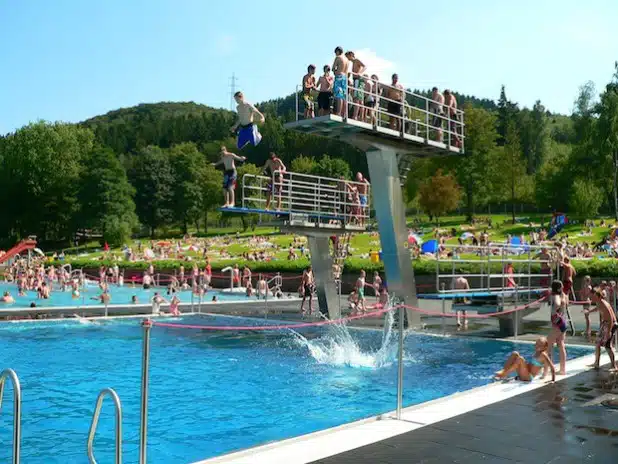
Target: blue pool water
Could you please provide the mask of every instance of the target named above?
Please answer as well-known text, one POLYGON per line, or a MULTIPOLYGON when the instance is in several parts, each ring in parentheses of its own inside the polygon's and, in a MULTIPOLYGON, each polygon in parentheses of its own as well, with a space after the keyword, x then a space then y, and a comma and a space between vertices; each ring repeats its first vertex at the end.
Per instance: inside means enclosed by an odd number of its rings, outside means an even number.
MULTIPOLYGON (((335 328, 311 329, 299 334, 287 332, 254 333, 212 332, 156 327, 152 328, 148 456, 151 463, 187 463, 228 452, 327 428, 394 409, 396 405, 396 333, 335 328)), ((97 323, 61 322, 7 323, 0 326, 0 367, 13 367, 21 378, 23 393, 23 426, 22 461, 27 464, 86 463, 86 439, 97 393, 104 387, 114 387, 121 398, 124 410, 124 439, 125 463, 137 462, 142 331, 137 319, 97 323)), ((411 333, 405 340, 404 404, 412 405, 489 383, 493 372, 499 368, 516 344, 489 340, 435 337, 411 333)), ((94 448, 98 462, 113 462, 113 411, 110 403, 105 403, 94 448)), ((8 386, 0 422, 0 462, 9 462, 12 424, 12 391, 8 386)), ((175 321, 184 323, 237 325, 247 323, 247 319, 192 315, 175 321)), ((570 357, 588 354, 590 350, 570 348, 570 357)), ((534 349, 531 344, 516 346, 526 356, 534 349)))
MULTIPOLYGON (((90 283, 80 290, 80 297, 76 299, 72 298, 70 291, 61 292, 56 288, 49 299, 43 300, 37 298, 37 293, 33 291, 26 292, 25 296, 19 296, 15 284, 0 283, 0 295, 8 290, 15 299, 15 304, 0 303, 0 309, 20 308, 29 307, 32 302, 36 303, 37 307, 50 307, 69 306, 78 307, 92 305, 101 305, 100 301, 91 299, 98 296, 102 293, 97 285, 90 283)), ((132 296, 138 296, 138 303, 149 303, 157 290, 166 299, 166 288, 153 288, 146 290, 140 286, 132 287, 130 283, 122 287, 111 285, 110 290, 111 300, 109 305, 127 305, 131 303, 132 296)), ((211 301, 215 294, 219 301, 233 301, 244 300, 248 298, 243 294, 235 294, 217 291, 209 291, 204 298, 204 302, 211 301)), ((180 300, 186 303, 191 303, 191 291, 182 291, 177 293, 180 300)))

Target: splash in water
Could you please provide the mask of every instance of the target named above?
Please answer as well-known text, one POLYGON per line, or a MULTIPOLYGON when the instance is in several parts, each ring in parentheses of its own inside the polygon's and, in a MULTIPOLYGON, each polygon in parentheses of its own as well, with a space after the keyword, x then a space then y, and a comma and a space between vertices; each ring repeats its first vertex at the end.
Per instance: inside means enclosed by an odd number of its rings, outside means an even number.
POLYGON ((355 339, 346 324, 329 326, 325 334, 318 338, 309 340, 297 332, 293 332, 296 342, 307 349, 317 363, 330 365, 377 369, 391 364, 396 361, 397 349, 397 337, 393 335, 393 327, 394 317, 390 311, 385 314, 384 328, 381 345, 377 350, 363 350, 355 339))

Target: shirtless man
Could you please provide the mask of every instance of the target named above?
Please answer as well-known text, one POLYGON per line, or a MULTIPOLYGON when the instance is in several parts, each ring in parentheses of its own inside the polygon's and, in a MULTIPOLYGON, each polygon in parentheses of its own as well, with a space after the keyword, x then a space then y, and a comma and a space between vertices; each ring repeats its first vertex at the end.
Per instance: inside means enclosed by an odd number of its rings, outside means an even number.
POLYGON ((592 298, 594 294, 593 289, 591 283, 591 277, 587 275, 584 278, 583 286, 580 290, 579 300, 583 302, 583 312, 585 317, 586 327, 585 331, 585 335, 588 341, 591 341, 591 328, 589 314, 590 307, 592 298))
POLYGON ((461 147, 461 141, 458 135, 459 127, 459 116, 457 110, 457 102, 455 97, 450 90, 446 89, 444 91, 445 105, 447 109, 448 113, 448 117, 450 122, 450 134, 452 138, 454 138, 455 143, 453 144, 457 147, 461 147))
POLYGON ((305 119, 314 118, 314 103, 313 98, 312 91, 317 90, 315 78, 315 65, 312 64, 307 67, 307 74, 303 76, 302 83, 302 97, 305 104, 304 117, 305 119))
POLYGON ((394 130, 398 131, 402 130, 401 122, 401 118, 403 115, 403 107, 404 95, 403 86, 399 83, 397 74, 392 74, 392 82, 391 86, 384 86, 384 97, 387 98, 387 112, 390 116, 389 127, 394 130))
POLYGON ((266 175, 271 179, 267 187, 267 195, 265 209, 269 210, 273 193, 277 197, 277 204, 276 209, 277 211, 281 209, 281 200, 282 202, 281 194, 283 179, 283 173, 286 172, 286 167, 280 158, 273 152, 271 152, 270 157, 266 162, 263 169, 266 175))
POLYGON ((263 123, 265 119, 264 115, 251 104, 245 101, 243 93, 239 91, 234 94, 234 98, 237 104, 237 112, 238 116, 237 121, 231 129, 231 131, 235 134, 239 127, 237 146, 239 150, 249 143, 256 147, 260 142, 262 137, 258 130, 256 123, 263 123))
POLYGON ((223 164, 224 168, 223 188, 224 194, 224 204, 221 208, 233 208, 235 205, 235 197, 234 192, 237 176, 235 161, 245 161, 247 157, 242 157, 227 151, 226 146, 221 146, 221 158, 217 163, 213 163, 212 166, 217 166, 223 164))
POLYGON ((444 110, 443 108, 445 100, 444 96, 440 93, 437 87, 433 87, 431 99, 429 105, 430 112, 434 115, 432 119, 432 125, 436 130, 437 141, 441 143, 443 138, 442 127, 442 123, 444 114, 444 110))
POLYGON ((370 184, 359 171, 356 176, 356 180, 357 182, 356 186, 359 196, 360 204, 359 225, 364 226, 364 219, 368 205, 368 189, 370 184))
POLYGON ((303 294, 303 296, 300 309, 302 314, 306 316, 307 312, 304 309, 304 305, 307 298, 309 299, 309 314, 311 314, 313 310, 312 307, 312 297, 314 282, 314 278, 311 266, 308 266, 306 270, 303 271, 301 282, 301 287, 303 294))
MULTIPOLYGON (((349 51, 346 53, 346 57, 352 64, 353 89, 352 96, 354 104, 352 119, 358 120, 361 113, 361 105, 364 105, 365 80, 362 75, 366 69, 366 67, 362 61, 355 57, 354 51, 349 51)), ((364 108, 362 113, 364 115, 364 108)))
MULTIPOLYGON (((470 288, 469 283, 465 277, 459 277, 453 280, 453 289, 457 290, 468 291, 470 288)), ((457 308, 456 313, 457 325, 459 329, 463 326, 464 329, 467 329, 468 325, 466 310, 461 310, 463 317, 463 325, 460 316, 460 310, 457 308)), ((462 297, 453 299, 453 305, 460 304, 464 304, 467 302, 465 297, 461 298, 462 297)))
POLYGON ((324 74, 319 78, 317 84, 318 92, 318 115, 323 116, 330 113, 331 99, 333 95, 332 91, 334 78, 330 73, 331 69, 327 64, 323 68, 324 74))
POLYGON ((340 47, 336 47, 335 52, 336 57, 333 63, 332 69, 335 75, 333 86, 333 90, 335 113, 336 114, 342 117, 347 116, 347 80, 348 60, 343 53, 343 49, 340 47))
POLYGON ((549 288, 550 282, 550 277, 552 273, 551 265, 552 257, 547 248, 542 248, 540 253, 533 258, 541 261, 540 266, 540 270, 541 274, 545 274, 548 276, 540 278, 540 285, 545 288, 549 288))
POLYGON ((594 294, 593 299, 596 307, 587 313, 598 311, 600 312, 601 322, 596 343, 594 368, 598 370, 600 362, 601 346, 605 348, 610 358, 611 365, 610 369, 618 370, 618 365, 616 364, 615 355, 612 346, 614 335, 618 329, 618 323, 613 309, 606 299, 601 291, 597 290, 594 294))

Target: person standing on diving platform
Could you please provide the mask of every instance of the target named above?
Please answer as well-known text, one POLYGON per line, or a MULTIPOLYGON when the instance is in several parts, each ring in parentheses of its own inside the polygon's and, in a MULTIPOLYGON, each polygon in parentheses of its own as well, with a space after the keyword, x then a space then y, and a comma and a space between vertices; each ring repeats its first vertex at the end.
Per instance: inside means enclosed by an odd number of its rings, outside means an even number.
POLYGON ((260 143, 262 137, 258 130, 256 123, 263 123, 265 119, 264 115, 253 105, 245 101, 243 93, 239 91, 234 94, 234 98, 237 104, 237 110, 238 116, 237 121, 231 129, 234 134, 238 129, 238 135, 237 146, 239 150, 248 144, 256 146, 260 143))
POLYGON ((281 203, 282 199, 281 196, 283 181, 283 175, 286 171, 286 167, 280 158, 272 151, 269 158, 266 162, 263 169, 265 173, 265 175, 271 177, 267 189, 267 195, 265 208, 267 211, 270 207, 271 201, 273 195, 277 195, 277 204, 276 209, 278 212, 281 208, 281 203))
POLYGON ((223 163, 224 167, 224 175, 223 182, 224 200, 225 202, 222 208, 233 208, 235 205, 235 196, 234 191, 237 178, 237 173, 235 163, 235 161, 245 161, 247 157, 242 157, 227 151, 226 146, 221 146, 221 159, 217 162, 211 164, 215 167, 223 163))

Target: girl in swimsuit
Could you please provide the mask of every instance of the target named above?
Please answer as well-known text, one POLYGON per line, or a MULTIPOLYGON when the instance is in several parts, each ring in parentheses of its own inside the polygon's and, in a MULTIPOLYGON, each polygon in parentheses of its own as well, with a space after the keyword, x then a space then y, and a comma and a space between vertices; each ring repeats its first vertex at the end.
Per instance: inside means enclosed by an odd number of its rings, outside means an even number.
POLYGON ((567 326, 566 322, 565 313, 566 302, 568 297, 563 292, 563 285, 561 281, 557 280, 552 282, 552 293, 550 297, 551 311, 551 320, 552 330, 547 338, 550 347, 549 354, 550 360, 552 356, 551 352, 554 344, 558 345, 560 362, 560 375, 565 375, 566 371, 566 349, 565 342, 567 326))
POLYGON ((552 382, 555 381, 555 369, 548 355, 549 345, 546 337, 539 337, 535 344, 535 352, 533 358, 528 362, 516 351, 511 354, 505 363, 503 369, 495 373, 496 379, 503 379, 513 372, 517 373, 517 379, 526 382, 532 381, 543 369, 542 380, 546 375, 548 370, 551 371, 552 378, 552 382))

